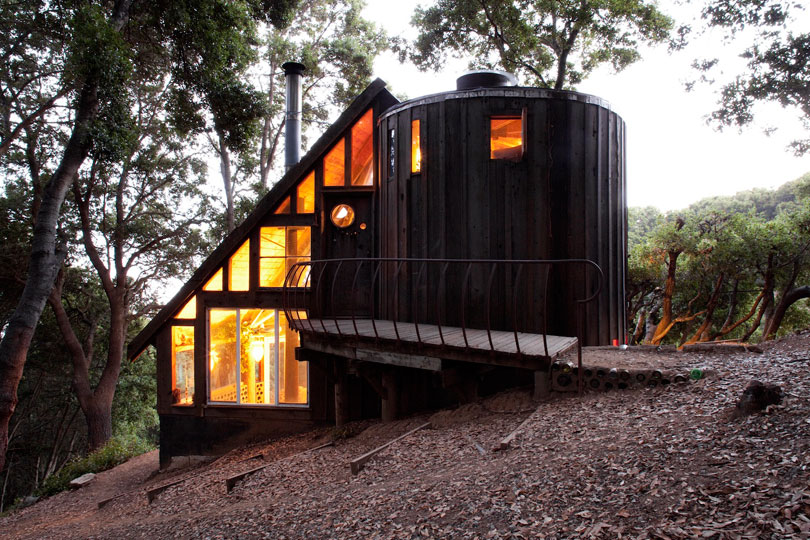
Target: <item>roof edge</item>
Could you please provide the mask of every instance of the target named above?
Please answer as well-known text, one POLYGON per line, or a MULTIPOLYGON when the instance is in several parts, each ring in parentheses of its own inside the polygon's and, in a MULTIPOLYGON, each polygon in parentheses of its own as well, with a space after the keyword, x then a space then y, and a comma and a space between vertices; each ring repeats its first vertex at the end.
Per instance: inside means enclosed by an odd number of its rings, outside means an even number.
MULTIPOLYGON (((386 82, 377 77, 354 100, 337 119, 316 141, 300 161, 289 169, 257 204, 247 217, 232 232, 227 235, 202 263, 174 296, 130 342, 127 347, 127 359, 134 360, 150 345, 154 344, 155 334, 171 317, 174 312, 180 308, 221 264, 249 233, 278 203, 286 193, 316 162, 326 150, 334 144, 337 138, 353 120, 365 111, 381 92, 386 91, 386 82)), ((392 98, 397 99, 389 92, 392 98)))

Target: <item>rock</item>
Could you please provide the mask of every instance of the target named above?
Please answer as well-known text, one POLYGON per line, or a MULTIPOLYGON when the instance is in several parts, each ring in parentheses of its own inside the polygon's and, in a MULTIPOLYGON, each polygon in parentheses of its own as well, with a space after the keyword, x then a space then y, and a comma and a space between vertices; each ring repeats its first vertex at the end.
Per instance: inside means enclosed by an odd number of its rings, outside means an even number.
POLYGON ((749 415, 763 410, 769 405, 775 405, 781 403, 783 395, 781 387, 777 385, 765 383, 755 380, 748 384, 736 406, 735 415, 737 417, 749 415))
POLYGON ((95 479, 96 475, 93 473, 87 473, 70 481, 70 485, 69 483, 70 488, 75 489, 83 487, 91 482, 95 479))
POLYGON ((29 496, 24 497, 20 503, 19 506, 20 508, 24 508, 34 504, 35 503, 40 499, 39 497, 31 495, 27 495, 29 496))

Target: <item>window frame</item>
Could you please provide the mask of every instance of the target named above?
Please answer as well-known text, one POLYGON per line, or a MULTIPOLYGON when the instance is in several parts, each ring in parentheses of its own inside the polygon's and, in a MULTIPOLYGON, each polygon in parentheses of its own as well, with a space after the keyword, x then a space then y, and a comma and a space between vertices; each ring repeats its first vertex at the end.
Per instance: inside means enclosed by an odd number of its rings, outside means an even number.
POLYGON ((378 168, 375 163, 379 151, 376 144, 378 133, 378 116, 373 105, 363 111, 342 133, 317 162, 321 170, 321 189, 325 191, 349 191, 358 192, 375 190, 378 182, 378 168), (352 166, 352 151, 353 147, 352 132, 356 124, 370 111, 371 113, 371 124, 372 128, 370 141, 372 146, 371 169, 371 185, 351 185, 352 166), (326 155, 333 151, 336 146, 340 144, 342 139, 344 146, 344 176, 342 185, 326 185, 326 155))
MULTIPOLYGON (((311 407, 311 374, 309 362, 305 361, 307 377, 306 384, 306 403, 280 403, 280 396, 279 375, 280 371, 279 354, 280 332, 280 315, 284 315, 284 309, 276 307, 234 307, 228 306, 205 306, 205 374, 206 390, 204 402, 207 406, 249 408, 255 407, 263 409, 306 409, 311 407), (240 343, 242 335, 239 331, 241 320, 241 311, 262 310, 275 310, 275 348, 274 364, 276 385, 274 395, 275 402, 266 404, 260 403, 241 403, 241 350, 240 343), (235 363, 236 379, 235 384, 240 391, 236 393, 236 402, 211 400, 211 372, 210 363, 211 333, 210 314, 213 309, 230 310, 236 311, 236 318, 235 325, 237 330, 235 346, 236 350, 235 363)), ((287 320, 287 332, 298 333, 292 329, 287 320)))
POLYGON ((489 145, 488 152, 489 156, 488 161, 493 162, 510 162, 517 163, 522 162, 525 158, 527 153, 528 127, 528 109, 525 107, 518 112, 505 111, 488 115, 486 125, 487 140, 489 145), (520 155, 516 158, 500 158, 492 157, 492 120, 497 120, 499 119, 519 119, 521 122, 521 138, 520 155))
POLYGON ((415 115, 411 117, 408 142, 410 159, 409 173, 412 177, 423 173, 425 165, 424 138, 424 123, 421 117, 415 115), (418 124, 418 146, 417 144, 419 159, 419 169, 414 171, 414 149, 415 147, 413 138, 414 132, 414 124, 418 124))
POLYGON ((308 225, 264 224, 259 226, 256 234, 257 240, 256 263, 255 262, 256 274, 256 289, 262 291, 282 290, 284 286, 267 286, 261 285, 261 263, 262 259, 280 259, 283 257, 275 256, 261 256, 261 242, 262 234, 261 230, 264 228, 284 228, 285 250, 284 260, 285 274, 285 278, 287 273, 287 259, 299 259, 295 262, 302 262, 306 260, 312 261, 312 244, 314 227, 308 225), (300 255, 290 255, 287 251, 288 229, 309 229, 310 246, 309 247, 309 254, 306 259, 300 255))

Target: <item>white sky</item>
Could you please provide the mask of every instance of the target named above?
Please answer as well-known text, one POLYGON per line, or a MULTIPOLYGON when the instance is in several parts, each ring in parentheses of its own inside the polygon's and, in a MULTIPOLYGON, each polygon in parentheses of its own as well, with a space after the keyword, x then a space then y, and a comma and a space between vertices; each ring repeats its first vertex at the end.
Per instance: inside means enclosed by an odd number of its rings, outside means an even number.
MULTIPOLYGON (((643 51, 643 59, 619 74, 612 74, 609 69, 601 70, 582 83, 577 90, 605 98, 627 124, 628 203, 632 206, 656 206, 663 210, 681 209, 702 198, 717 195, 729 195, 755 187, 774 188, 810 171, 810 155, 798 159, 785 148, 791 140, 810 136, 802 130, 798 112, 785 110, 773 104, 757 108, 756 124, 739 133, 732 127, 719 133, 706 124, 705 116, 714 109, 717 99, 715 87, 700 86, 690 93, 684 90, 685 79, 695 76, 690 67, 693 59, 721 55, 736 49, 723 44, 719 36, 706 35, 679 53, 668 54, 665 46, 643 51), (762 131, 767 127, 777 127, 776 132, 767 137, 762 131)), ((413 66, 400 64, 392 53, 376 60, 374 75, 386 81, 390 91, 412 98, 455 89, 455 79, 464 69, 465 63, 458 63, 440 73, 421 73, 413 66)), ((403 0, 369 0, 364 14, 387 30, 390 35, 414 36, 414 31, 409 25, 415 5, 428 5, 429 1, 403 0)), ((723 63, 741 65, 739 59, 727 53, 723 63)))

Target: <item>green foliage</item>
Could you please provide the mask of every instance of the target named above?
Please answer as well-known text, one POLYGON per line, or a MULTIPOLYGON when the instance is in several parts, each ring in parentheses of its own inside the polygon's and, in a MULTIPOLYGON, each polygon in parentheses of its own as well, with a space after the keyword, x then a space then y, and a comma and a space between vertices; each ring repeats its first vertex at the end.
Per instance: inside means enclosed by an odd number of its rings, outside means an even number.
MULTIPOLYGON (((747 69, 729 82, 724 84, 720 90, 719 108, 710 115, 716 126, 746 126, 754 120, 754 106, 759 102, 774 102, 784 107, 798 110, 806 128, 810 130, 810 93, 807 89, 810 84, 810 33, 798 23, 807 17, 806 7, 800 3, 787 0, 744 0, 732 2, 728 0, 711 0, 704 8, 702 12, 706 27, 723 29, 731 39, 727 41, 732 47, 744 42, 739 55, 747 60, 747 69), (739 31, 745 28, 754 30, 754 41, 738 41, 739 31)), ((694 65, 705 73, 702 78, 709 81, 713 72, 720 67, 717 58, 699 60, 694 65)), ((810 151, 810 138, 793 141, 791 146, 798 156, 810 151)))
POLYGON ((36 496, 45 497, 56 494, 69 488, 70 481, 86 473, 99 473, 110 469, 124 462, 133 457, 152 450, 153 446, 146 444, 140 439, 131 435, 118 435, 110 439, 106 445, 98 450, 84 457, 69 462, 55 474, 47 478, 40 489, 36 492, 36 496))
POLYGON ((153 349, 149 349, 138 357, 136 361, 125 363, 120 374, 112 409, 112 416, 114 436, 136 439, 147 445, 156 446, 158 442, 159 426, 159 420, 156 409, 156 361, 153 349))
POLYGON ((642 0, 514 0, 507 2, 488 0, 473 2, 462 0, 439 0, 436 5, 426 8, 418 8, 413 20, 420 33, 407 54, 422 69, 441 69, 448 51, 459 57, 471 58, 470 68, 501 68, 514 73, 528 84, 558 89, 574 87, 600 65, 608 62, 618 72, 640 58, 638 48, 641 43, 658 43, 667 39, 673 22, 658 9, 655 3, 642 0))
POLYGON ((784 333, 802 327, 810 316, 805 302, 786 303, 791 292, 810 282, 810 200, 807 193, 810 174, 772 190, 759 189, 740 193, 732 197, 715 197, 697 202, 684 211, 662 215, 651 209, 630 209, 628 276, 627 292, 629 323, 632 328, 643 317, 651 316, 655 322, 664 319, 667 270, 672 260, 676 262, 671 301, 673 327, 666 330, 665 342, 681 344, 688 340, 737 339, 764 338, 777 331, 784 333), (783 320, 777 315, 780 309, 786 310, 783 320))

